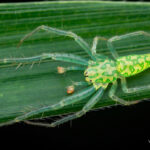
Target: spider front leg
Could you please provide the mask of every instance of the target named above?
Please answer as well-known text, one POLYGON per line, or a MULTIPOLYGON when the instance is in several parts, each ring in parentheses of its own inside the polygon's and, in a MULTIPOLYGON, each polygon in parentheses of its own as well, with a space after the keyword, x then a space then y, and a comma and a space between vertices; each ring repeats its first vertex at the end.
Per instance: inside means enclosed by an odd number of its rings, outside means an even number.
POLYGON ((116 96, 115 93, 117 89, 118 83, 117 85, 117 81, 115 81, 112 85, 112 86, 109 92, 109 96, 111 99, 124 105, 130 105, 138 103, 140 101, 132 101, 132 102, 124 100, 116 96))
POLYGON ((72 38, 84 49, 93 60, 95 60, 95 58, 92 54, 90 50, 90 48, 88 44, 79 36, 72 32, 68 31, 66 31, 58 29, 43 25, 40 26, 35 29, 30 33, 26 35, 25 36, 25 37, 21 39, 20 43, 17 45, 20 46, 23 42, 23 41, 34 34, 34 33, 40 31, 38 30, 43 30, 54 33, 60 35, 67 36, 72 38))
POLYGON ((22 58, 10 58, 0 59, 0 63, 8 64, 11 63, 32 63, 39 62, 43 60, 48 59, 56 60, 66 62, 74 63, 79 65, 88 66, 89 63, 87 62, 89 61, 79 56, 73 55, 74 54, 69 54, 53 53, 45 53, 37 56, 22 58))
POLYGON ((150 90, 150 85, 140 86, 142 87, 128 88, 127 85, 126 78, 122 77, 121 80, 121 84, 122 90, 126 93, 130 93, 139 92, 145 90, 150 90))

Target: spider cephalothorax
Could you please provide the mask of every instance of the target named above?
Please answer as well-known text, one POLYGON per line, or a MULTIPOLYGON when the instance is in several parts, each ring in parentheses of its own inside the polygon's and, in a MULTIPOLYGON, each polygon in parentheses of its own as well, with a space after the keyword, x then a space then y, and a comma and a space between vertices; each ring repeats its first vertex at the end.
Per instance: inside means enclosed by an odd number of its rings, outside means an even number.
POLYGON ((109 83, 113 83, 118 78, 118 74, 115 61, 114 61, 110 59, 99 59, 95 61, 90 61, 88 66, 84 73, 85 77, 85 80, 90 83, 93 83, 94 87, 97 89, 101 87, 102 86, 106 87, 109 83))
MULTIPOLYGON (((149 85, 145 86, 132 88, 128 88, 126 82, 126 77, 132 76, 137 74, 150 67, 150 54, 138 55, 131 55, 119 57, 113 45, 113 41, 125 39, 129 37, 131 38, 138 35, 150 36, 150 34, 146 32, 142 31, 138 31, 133 33, 126 34, 121 36, 115 36, 109 39, 101 37, 94 37, 93 44, 92 48, 80 37, 74 33, 42 25, 38 27, 30 33, 25 36, 20 42, 19 45, 27 38, 39 30, 43 30, 61 35, 68 36, 74 39, 87 53, 91 58, 88 60, 79 56, 71 54, 55 53, 49 53, 43 54, 36 56, 24 58, 20 58, 6 59, 0 60, 4 63, 25 63, 39 61, 46 59, 49 59, 67 62, 76 64, 79 66, 70 66, 66 68, 58 67, 58 73, 63 73, 67 71, 73 71, 71 70, 81 71, 82 76, 84 71, 84 74, 86 82, 76 82, 78 86, 81 85, 86 85, 87 87, 78 92, 76 92, 72 95, 62 99, 61 101, 53 105, 48 106, 44 106, 40 108, 27 113, 17 117, 9 122, 7 123, 11 123, 28 119, 29 117, 43 113, 47 111, 51 111, 55 110, 60 109, 65 106, 74 104, 74 103, 89 97, 91 96, 87 103, 84 106, 81 111, 63 118, 55 122, 50 124, 37 123, 29 122, 32 124, 45 126, 52 127, 74 119, 83 115, 87 112, 92 109, 95 104, 100 100, 103 94, 109 83, 113 84, 112 85, 109 92, 109 97, 113 100, 122 104, 127 105, 134 104, 139 101, 127 101, 117 97, 115 93, 117 89, 117 78, 121 78, 121 84, 122 90, 126 93, 138 92, 138 91, 150 89, 149 85), (107 57, 102 55, 98 55, 96 52, 96 47, 99 40, 107 40, 107 43, 108 48, 113 56, 113 60, 107 57)), ((73 93, 75 89, 70 86, 69 93, 73 93)))

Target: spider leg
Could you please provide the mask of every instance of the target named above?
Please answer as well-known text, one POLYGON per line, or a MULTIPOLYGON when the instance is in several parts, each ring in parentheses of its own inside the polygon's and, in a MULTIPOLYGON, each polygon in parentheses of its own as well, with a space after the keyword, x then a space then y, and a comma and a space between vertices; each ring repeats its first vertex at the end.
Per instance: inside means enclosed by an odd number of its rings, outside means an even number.
POLYGON ((77 92, 79 93, 74 94, 71 96, 64 98, 63 100, 56 104, 49 106, 43 107, 39 109, 35 110, 25 114, 26 115, 24 115, 17 117, 13 120, 9 121, 5 123, 1 123, 0 126, 7 125, 17 122, 25 120, 27 118, 38 114, 41 113, 48 111, 56 110, 64 107, 65 106, 72 104, 81 100, 93 94, 96 90, 93 86, 91 86, 87 88, 82 90, 83 91, 77 92))
POLYGON ((108 40, 105 38, 100 36, 96 36, 93 41, 93 45, 92 46, 91 51, 93 55, 96 55, 96 49, 98 42, 98 40, 108 40))
POLYGON ((26 122, 32 125, 36 125, 48 127, 54 127, 58 125, 62 124, 69 121, 80 117, 87 113, 90 109, 91 110, 92 107, 99 101, 102 96, 104 92, 104 88, 100 88, 91 98, 87 103, 82 109, 82 110, 78 112, 73 114, 74 115, 68 115, 68 116, 58 120, 50 124, 46 123, 42 123, 38 122, 37 124, 32 122, 26 122))
POLYGON ((29 63, 38 62, 42 60, 49 59, 51 58, 52 60, 56 60, 60 61, 73 63, 81 65, 88 66, 88 60, 85 59, 79 56, 73 55, 74 54, 69 54, 61 53, 63 54, 57 53, 46 53, 36 56, 31 57, 19 58, 10 58, 0 59, 0 63, 5 63, 3 64, 10 63, 29 63))
MULTIPOLYGON (((119 57, 118 54, 115 49, 112 43, 111 39, 109 39, 109 40, 104 37, 98 36, 94 38, 92 47, 91 51, 93 55, 96 55, 96 49, 98 41, 99 40, 103 40, 107 41, 107 45, 114 58, 117 59, 119 57)), ((106 56, 100 55, 100 57, 103 57, 101 58, 105 57, 106 59, 106 56)))
POLYGON ((141 87, 128 88, 127 85, 126 78, 121 78, 121 84, 122 90, 126 93, 130 93, 139 92, 143 90, 149 90, 150 89, 150 85, 141 86, 141 87))
POLYGON ((66 66, 65 71, 75 71, 79 70, 83 71, 87 68, 85 67, 73 66, 69 66, 71 67, 67 67, 66 66))
POLYGON ((109 39, 107 45, 111 52, 114 58, 117 59, 119 57, 118 54, 113 46, 113 44, 112 44, 114 41, 121 40, 125 39, 129 37, 131 38, 138 35, 150 36, 150 34, 146 32, 142 31, 138 31, 136 32, 130 33, 123 35, 119 36, 115 36, 109 39))
POLYGON ((88 44, 79 36, 72 32, 68 31, 66 31, 58 29, 43 25, 39 26, 31 32, 23 37, 19 43, 18 46, 20 46, 23 42, 23 41, 34 34, 34 33, 40 31, 38 30, 43 30, 54 33, 59 35, 66 36, 73 38, 88 54, 94 61, 95 59, 95 58, 92 54, 90 50, 90 48, 88 44))
POLYGON ((64 67, 58 66, 57 69, 58 73, 61 74, 62 74, 68 71, 80 71, 78 70, 83 71, 87 68, 85 67, 76 66, 64 67))
POLYGON ((111 42, 119 40, 126 39, 126 38, 135 36, 139 35, 150 36, 150 34, 147 32, 142 31, 138 31, 136 32, 128 33, 124 35, 119 36, 115 36, 108 40, 112 41, 111 42))
MULTIPOLYGON (((35 122, 27 120, 24 121, 24 122, 31 125, 42 126, 46 127, 50 127, 50 124, 48 124, 40 122, 35 122)), ((85 85, 83 86, 87 85, 85 86, 90 85, 86 82, 76 82, 72 81, 73 83, 73 87, 74 85, 77 86, 82 86, 85 85)))
POLYGON ((124 105, 129 105, 138 103, 140 101, 127 101, 120 98, 115 95, 116 89, 117 91, 117 85, 118 87, 117 81, 115 81, 112 86, 109 92, 109 97, 113 100, 118 102, 124 105))
POLYGON ((88 86, 89 84, 90 83, 82 81, 78 82, 72 81, 72 84, 75 86, 88 86))
POLYGON ((75 88, 76 89, 80 86, 85 86, 83 87, 91 85, 89 83, 80 81, 81 82, 70 81, 73 83, 71 85, 67 86, 67 93, 69 94, 73 94, 75 92, 75 88))
POLYGON ((111 38, 107 41, 107 45, 109 49, 112 54, 112 56, 113 56, 116 61, 119 56, 117 52, 112 43, 113 39, 113 38, 118 37, 116 36, 112 38, 111 38))
POLYGON ((92 97, 82 109, 82 110, 72 115, 70 115, 61 119, 56 121, 57 122, 54 122, 49 125, 50 127, 54 127, 56 126, 64 123, 77 118, 82 116, 88 112, 90 110, 91 110, 94 105, 99 101, 102 96, 104 92, 104 89, 102 88, 100 88, 92 97))
MULTIPOLYGON (((68 71, 78 71, 79 70, 83 71, 87 68, 85 67, 74 66, 66 67, 67 68, 62 67, 58 66, 60 67, 57 67, 57 70, 59 74, 62 74, 68 71)), ((86 86, 91 85, 87 82, 83 81, 77 82, 73 81, 70 79, 72 83, 73 84, 67 87, 74 86, 72 87, 76 86, 74 87, 81 86, 86 86)))
POLYGON ((64 107, 65 106, 72 104, 74 104, 74 103, 86 98, 87 97, 93 94, 96 90, 93 86, 89 86, 91 87, 88 87, 79 92, 65 98, 58 103, 50 106, 47 106, 37 109, 25 114, 26 115, 22 115, 18 117, 17 117, 13 120, 3 124, 0 124, 0 126, 1 126, 14 123, 17 122, 22 121, 26 119, 35 115, 37 115, 41 113, 43 113, 47 111, 51 111, 59 109, 64 107))

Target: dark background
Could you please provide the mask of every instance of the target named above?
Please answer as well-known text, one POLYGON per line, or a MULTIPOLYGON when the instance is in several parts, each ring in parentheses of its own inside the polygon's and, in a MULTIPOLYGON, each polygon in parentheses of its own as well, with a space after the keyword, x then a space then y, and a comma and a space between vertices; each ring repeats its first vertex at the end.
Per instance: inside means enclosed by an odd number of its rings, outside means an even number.
POLYGON ((146 101, 140 103, 136 105, 126 107, 124 106, 115 106, 111 108, 107 108, 103 110, 99 110, 91 112, 89 112, 83 117, 55 128, 47 128, 35 126, 28 125, 23 123, 18 123, 13 125, 2 127, 0 129, 0 140, 1 146, 5 142, 9 144, 4 144, 6 148, 6 146, 15 147, 20 145, 18 144, 22 144, 23 146, 28 148, 29 144, 35 147, 42 146, 42 150, 49 149, 53 147, 58 148, 80 148, 84 149, 87 148, 92 147, 92 149, 99 149, 109 147, 118 147, 122 149, 125 148, 130 148, 132 145, 135 148, 142 146, 142 150, 143 150, 145 145, 149 147, 150 143, 150 131, 149 126, 150 128, 149 117, 150 111, 149 106, 150 108, 150 102, 146 101))
MULTIPOLYGON (((24 149, 22 148, 30 149, 31 143, 33 147, 34 145, 34 149, 38 148, 42 145, 42 150, 48 149, 67 148, 71 149, 75 148, 79 148, 84 149, 91 147, 92 150, 97 149, 99 150, 104 148, 111 147, 109 148, 115 147, 119 147, 120 149, 132 147, 130 146, 134 144, 134 148, 141 145, 143 150, 146 145, 149 147, 150 143, 150 122, 149 124, 150 116, 149 118, 150 112, 150 101, 145 101, 135 105, 126 107, 124 106, 116 106, 102 110, 93 111, 88 113, 83 117, 55 128, 48 128, 33 126, 22 123, 15 124, 10 126, 2 127, 0 129, 0 146, 4 145, 6 150, 7 146, 11 147, 11 149, 15 148, 24 149)), ((9 1, 5 0, 0 2, 20 2, 18 1, 9 1)), ((21 2, 27 2, 25 1, 20 1, 21 2)))

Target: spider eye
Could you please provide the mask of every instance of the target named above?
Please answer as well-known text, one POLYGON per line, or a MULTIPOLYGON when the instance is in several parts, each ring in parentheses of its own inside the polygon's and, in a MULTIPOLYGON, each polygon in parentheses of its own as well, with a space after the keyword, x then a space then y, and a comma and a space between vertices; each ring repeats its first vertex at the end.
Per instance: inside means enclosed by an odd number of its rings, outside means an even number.
POLYGON ((85 77, 88 77, 88 72, 86 72, 84 73, 85 77))

